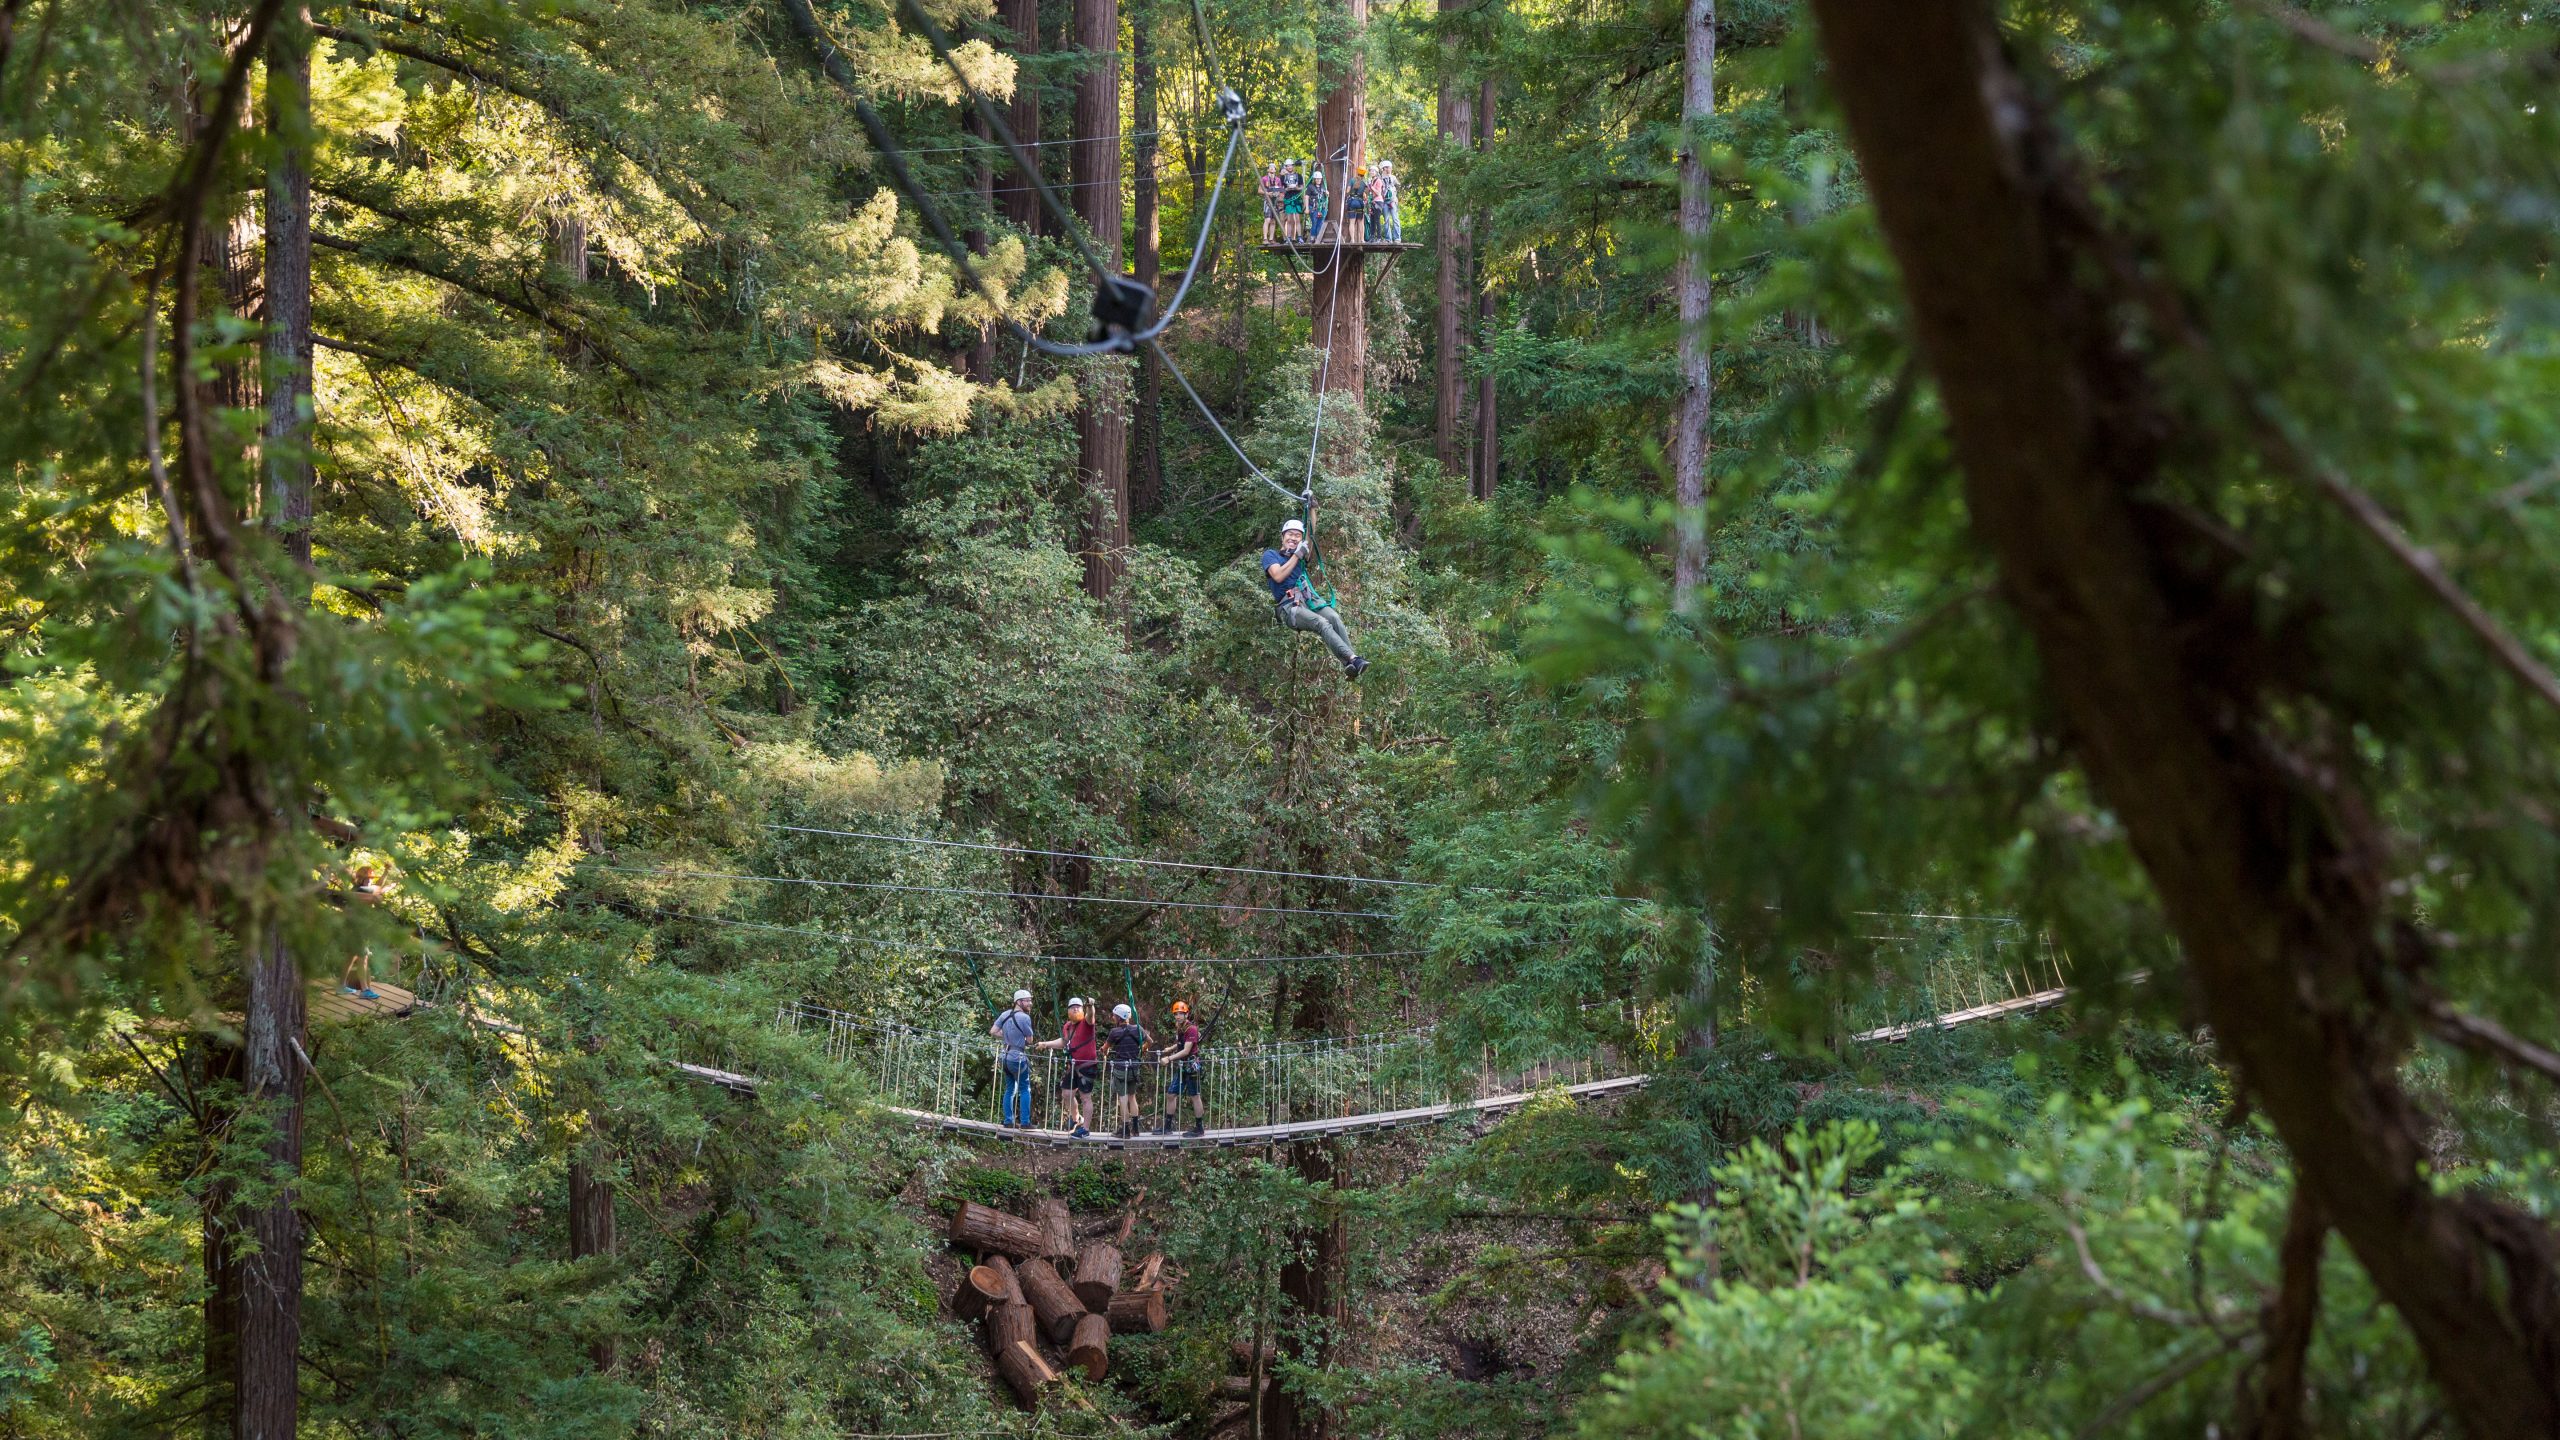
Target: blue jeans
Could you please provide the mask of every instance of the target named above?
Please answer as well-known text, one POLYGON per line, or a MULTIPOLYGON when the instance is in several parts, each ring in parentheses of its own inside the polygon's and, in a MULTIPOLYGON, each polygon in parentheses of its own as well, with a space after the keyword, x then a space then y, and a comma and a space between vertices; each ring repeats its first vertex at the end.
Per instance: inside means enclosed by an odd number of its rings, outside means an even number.
POLYGON ((1384 210, 1386 232, 1385 239, 1391 242, 1402 243, 1402 231, 1400 206, 1391 205, 1384 210))
POLYGON ((1017 1052, 1008 1052, 1002 1056, 1001 1110, 1005 1124, 1029 1125, 1031 1118, 1031 1068, 1027 1056, 1017 1052))

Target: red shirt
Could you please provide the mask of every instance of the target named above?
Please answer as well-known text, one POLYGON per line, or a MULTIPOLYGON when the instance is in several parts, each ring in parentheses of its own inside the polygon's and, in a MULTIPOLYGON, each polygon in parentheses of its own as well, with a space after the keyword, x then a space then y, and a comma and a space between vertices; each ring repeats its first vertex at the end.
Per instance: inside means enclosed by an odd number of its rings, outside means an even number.
POLYGON ((1070 1059, 1079 1062, 1092 1062, 1098 1059, 1096 1029, 1090 1021, 1068 1021, 1062 1033, 1070 1059))

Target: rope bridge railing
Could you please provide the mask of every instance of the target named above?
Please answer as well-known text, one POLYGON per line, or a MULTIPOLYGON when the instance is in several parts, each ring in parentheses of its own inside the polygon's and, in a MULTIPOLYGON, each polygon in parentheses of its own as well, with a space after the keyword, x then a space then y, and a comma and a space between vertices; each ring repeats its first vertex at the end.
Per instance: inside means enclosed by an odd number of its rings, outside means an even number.
MULTIPOLYGON (((1141 1116, 1155 1118, 1175 1109, 1182 1124, 1192 1123, 1188 1084, 1195 1080, 1209 1130, 1235 1130, 1471 1103, 1557 1084, 1569 1085, 1635 1077, 1646 1072, 1669 1037, 1669 1015, 1662 1008, 1610 1001, 1582 1011, 1587 1051, 1559 1057, 1552 1046, 1478 1049, 1474 1054, 1453 1053, 1433 1027, 1288 1041, 1216 1041, 1193 1072, 1149 1058, 1130 1066, 1101 1061, 1093 1089, 1104 1129, 1113 1124, 1121 1095, 1135 1096, 1141 1116)), ((1004 1054, 991 1036, 886 1023, 803 1002, 782 1006, 778 1019, 786 1029, 816 1039, 828 1057, 860 1069, 885 1104, 933 1115, 998 1122, 1005 1074, 1004 1054)), ((1066 1128, 1062 1097, 1074 1063, 1053 1049, 1028 1055, 1033 1127, 1066 1128)))

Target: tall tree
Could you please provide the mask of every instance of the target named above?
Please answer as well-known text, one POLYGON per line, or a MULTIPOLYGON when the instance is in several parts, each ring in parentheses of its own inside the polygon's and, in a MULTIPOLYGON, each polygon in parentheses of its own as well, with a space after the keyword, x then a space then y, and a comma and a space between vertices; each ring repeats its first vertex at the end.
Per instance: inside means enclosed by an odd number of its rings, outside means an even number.
MULTIPOLYGON (((1105 268, 1115 274, 1120 270, 1123 238, 1121 148, 1119 18, 1117 0, 1074 0, 1075 40, 1086 66, 1076 86, 1071 174, 1077 212, 1090 231, 1105 268)), ((1109 597, 1124 569, 1129 537, 1128 473, 1130 365, 1120 357, 1095 357, 1079 377, 1086 397, 1078 415, 1078 477, 1086 493, 1086 514, 1081 538, 1086 592, 1099 600, 1109 597)))
POLYGON ((1692 602, 1706 558, 1705 512, 1707 467, 1710 455, 1713 382, 1710 347, 1711 277, 1708 247, 1711 214, 1706 131, 1715 109, 1716 14, 1713 0, 1687 0, 1684 24, 1682 147, 1680 156, 1679 253, 1675 281, 1681 387, 1672 444, 1677 536, 1674 560, 1674 605, 1684 611, 1692 602))
MULTIPOLYGON (((1436 188, 1434 216, 1436 258, 1434 435, 1436 456, 1444 472, 1456 474, 1465 466, 1463 365, 1466 339, 1469 334, 1470 264, 1465 210, 1457 204, 1446 166, 1474 143, 1472 97, 1461 71, 1462 40, 1452 27, 1442 34, 1436 123, 1443 165, 1436 188)), ((1438 8, 1444 28, 1455 15, 1468 8, 1469 0, 1439 0, 1438 8)))
MULTIPOLYGON (((1017 60, 1017 78, 1006 116, 1008 126, 1036 159, 1039 154, 1042 120, 1039 77, 1035 67, 1021 62, 1037 61, 1042 47, 1038 0, 1001 0, 999 18, 1014 37, 1010 48, 1017 60)), ((1000 187, 1003 217, 1027 234, 1040 234, 1045 223, 1030 176, 1014 174, 1006 176, 1000 187)))
MULTIPOLYGON (((2401 837, 2389 833, 2358 724, 2355 682, 2321 668, 2334 662, 2266 614, 2264 536, 2237 532, 2207 502, 2185 509, 2194 476, 2220 458, 2224 432, 2170 404, 2148 342, 2193 340, 2182 360, 2196 364, 2211 353, 2182 298, 2149 280, 2140 240, 2114 236, 1989 6, 1977 0, 1813 0, 1823 52, 1906 295, 1917 353, 1937 382, 1973 532, 1992 557, 2073 754, 2129 841, 2183 950, 2185 976, 2244 1093, 2284 1139, 2306 1190, 2408 1328, 2453 1416, 2474 1437, 2560 1434, 2560 1260, 2547 1222, 2490 1193, 2442 1188, 2431 1170, 2431 1124, 2402 1079, 2411 1036, 2423 1024, 2480 1037, 2421 998, 2443 964, 2431 932, 2394 908, 2401 837)), ((2344 481, 2311 476, 2374 544, 2399 538, 2344 481)), ((2505 667, 2547 698, 2553 686, 2529 658, 2505 667)), ((2226 457, 2249 487, 2268 483, 2256 454, 2226 457)), ((2473 636, 2520 655, 2490 621, 2471 619, 2473 636)))
MULTIPOLYGON (((237 1440, 291 1440, 298 1427, 303 1238, 299 1196, 305 1075, 305 984, 280 911, 270 910, 250 933, 243 1028, 241 1117, 259 1143, 264 1163, 257 1187, 238 1196, 232 1239, 239 1244, 234 1305, 233 1426, 237 1440)), ((262 451, 267 483, 268 525, 291 558, 307 564, 310 558, 312 377, 310 20, 307 8, 289 4, 275 20, 266 45, 266 123, 270 153, 265 202, 265 378, 267 413, 262 451)))
MULTIPOLYGON (((1343 199, 1349 182, 1366 163, 1367 132, 1365 32, 1369 0, 1328 0, 1327 41, 1319 47, 1318 70, 1317 162, 1331 191, 1331 226, 1345 222, 1343 199)), ((1366 254, 1355 249, 1336 254, 1329 243, 1316 252, 1311 314, 1318 344, 1324 349, 1323 382, 1327 390, 1357 398, 1365 392, 1367 344, 1366 254)))
MULTIPOLYGON (((1490 365, 1479 368, 1474 409, 1473 478, 1472 494, 1479 500, 1491 500, 1497 491, 1500 469, 1499 417, 1497 381, 1490 365)), ((1481 80, 1475 111, 1478 158, 1489 158, 1495 139, 1497 80, 1489 74, 1481 80)), ((1478 259, 1476 321, 1479 348, 1488 349, 1496 311, 1490 277, 1478 259)), ((1490 231, 1480 216, 1472 238, 1471 251, 1490 231)))
MULTIPOLYGON (((1159 285, 1161 266, 1160 206, 1161 196, 1158 77, 1153 41, 1153 0, 1137 0, 1129 17, 1132 69, 1134 266, 1134 277, 1151 291, 1159 285)), ((1162 492, 1161 403, 1163 377, 1160 357, 1151 349, 1141 354, 1132 441, 1131 507, 1134 513, 1153 510, 1162 492)))

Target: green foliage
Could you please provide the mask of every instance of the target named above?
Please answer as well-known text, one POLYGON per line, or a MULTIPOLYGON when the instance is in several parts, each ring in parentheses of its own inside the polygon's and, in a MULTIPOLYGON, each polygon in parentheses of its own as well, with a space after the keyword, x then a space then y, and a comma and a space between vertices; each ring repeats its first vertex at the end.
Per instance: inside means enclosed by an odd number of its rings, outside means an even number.
POLYGON ((1118 1211, 1126 1207, 1134 1194, 1136 1185, 1125 1162, 1117 1160, 1081 1160, 1059 1171, 1050 1182, 1055 1194, 1066 1201, 1071 1212, 1093 1214, 1118 1211))
POLYGON ((1026 1214, 1028 1202, 1038 1195, 1038 1181, 1015 1171, 988 1165, 960 1167, 945 1174, 943 1187, 934 1196, 933 1207, 937 1212, 947 1214, 956 1211, 961 1200, 1026 1214))

